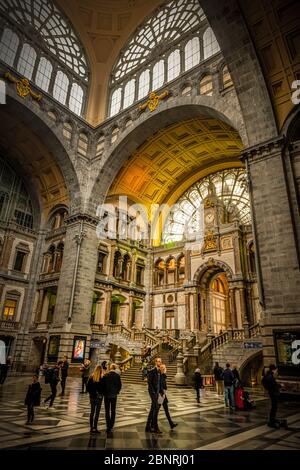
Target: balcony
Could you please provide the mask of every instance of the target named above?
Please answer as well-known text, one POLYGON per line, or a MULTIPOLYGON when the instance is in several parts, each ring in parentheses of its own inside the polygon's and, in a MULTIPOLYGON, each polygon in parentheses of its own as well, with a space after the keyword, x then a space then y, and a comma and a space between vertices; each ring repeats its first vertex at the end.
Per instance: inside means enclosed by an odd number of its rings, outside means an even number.
POLYGON ((49 328, 51 324, 51 322, 43 321, 45 322, 36 322, 31 325, 29 329, 31 331, 35 331, 35 332, 39 331, 48 332, 49 328))
POLYGON ((20 326, 20 322, 18 322, 10 320, 0 320, 0 330, 11 331, 18 331, 20 326))

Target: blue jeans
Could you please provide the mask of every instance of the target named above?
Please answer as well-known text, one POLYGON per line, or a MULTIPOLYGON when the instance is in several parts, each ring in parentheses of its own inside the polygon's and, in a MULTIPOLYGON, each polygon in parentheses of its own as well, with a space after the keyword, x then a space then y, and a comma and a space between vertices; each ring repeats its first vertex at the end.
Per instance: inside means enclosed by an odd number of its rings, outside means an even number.
POLYGON ((225 400, 225 405, 228 406, 228 399, 230 403, 230 406, 234 408, 235 407, 234 394, 234 389, 233 385, 229 386, 225 386, 224 384, 225 400))

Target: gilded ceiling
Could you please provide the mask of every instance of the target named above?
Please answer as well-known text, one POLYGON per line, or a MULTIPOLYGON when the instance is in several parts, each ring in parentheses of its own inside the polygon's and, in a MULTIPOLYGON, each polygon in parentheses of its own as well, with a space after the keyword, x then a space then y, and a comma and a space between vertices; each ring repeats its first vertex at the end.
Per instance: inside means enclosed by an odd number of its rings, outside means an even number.
POLYGON ((238 132, 225 123, 215 119, 199 118, 185 121, 168 127, 159 132, 145 142, 130 158, 114 180, 109 192, 109 196, 126 195, 131 199, 149 206, 151 203, 175 202, 178 198, 190 185, 209 172, 229 167, 233 164, 237 166, 242 145, 238 132))

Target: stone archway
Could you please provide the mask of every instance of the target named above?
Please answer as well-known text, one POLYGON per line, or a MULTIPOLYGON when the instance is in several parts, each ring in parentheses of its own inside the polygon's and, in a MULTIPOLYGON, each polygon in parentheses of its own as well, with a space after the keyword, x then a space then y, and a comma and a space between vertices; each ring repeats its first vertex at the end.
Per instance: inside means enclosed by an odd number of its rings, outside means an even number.
MULTIPOLYGON (((61 184, 65 186, 65 192, 69 201, 63 201, 70 203, 70 208, 71 212, 79 211, 82 206, 82 197, 79 179, 71 153, 66 147, 64 139, 59 133, 56 126, 50 122, 50 117, 38 107, 27 100, 25 101, 15 95, 11 89, 7 86, 7 104, 1 107, 0 114, 2 124, 0 138, 0 142, 2 147, 9 156, 22 170, 22 176, 26 178, 27 184, 33 188, 37 186, 37 176, 43 173, 43 153, 48 155, 49 163, 52 158, 54 171, 61 174, 61 184), (38 168, 35 169, 34 159, 30 158, 30 151, 32 156, 37 157, 37 153, 41 160, 38 168), (24 136, 21 135, 21 128, 29 143, 24 144, 24 136), (23 138, 23 143, 18 145, 18 138, 23 138)), ((43 203, 43 198, 38 195, 34 196, 41 210, 43 203)))
POLYGON ((198 320, 199 328, 201 331, 215 335, 222 333, 232 324, 232 316, 231 293, 228 285, 232 281, 233 275, 231 268, 224 262, 212 258, 198 268, 194 275, 193 284, 197 286, 198 298, 198 311, 195 316, 198 320))
POLYGON ((89 208, 93 213, 96 213, 98 205, 103 203, 110 187, 112 182, 125 163, 136 150, 148 139, 153 136, 162 129, 174 124, 193 118, 215 119, 230 126, 238 132, 244 146, 248 146, 248 140, 245 132, 245 128, 241 114, 236 103, 232 108, 225 104, 219 105, 218 102, 211 99, 207 96, 195 96, 192 101, 191 97, 175 97, 169 102, 162 102, 159 108, 152 113, 146 113, 142 114, 134 122, 133 126, 121 133, 118 139, 108 150, 102 157, 103 164, 99 172, 99 161, 95 162, 95 166, 92 170, 94 184, 90 187, 89 208))
POLYGON ((270 98, 260 64, 241 9, 237 0, 201 0, 201 6, 211 26, 220 45, 223 56, 229 70, 240 104, 249 140, 249 147, 273 138, 278 135, 278 131, 270 98))

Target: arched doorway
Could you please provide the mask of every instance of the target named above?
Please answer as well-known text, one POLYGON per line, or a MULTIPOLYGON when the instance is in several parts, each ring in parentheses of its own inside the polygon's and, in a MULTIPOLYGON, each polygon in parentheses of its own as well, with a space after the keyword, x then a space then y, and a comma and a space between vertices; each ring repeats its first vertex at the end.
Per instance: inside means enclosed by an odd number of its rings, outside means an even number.
POLYGON ((217 335, 227 330, 232 321, 232 317, 230 297, 231 295, 229 284, 232 280, 232 272, 228 265, 222 262, 211 259, 203 265, 199 267, 194 276, 194 280, 198 285, 198 296, 199 294, 198 310, 199 330, 217 335))
MULTIPOLYGON (((113 295, 111 299, 110 324, 119 324, 122 318, 121 317, 121 311, 122 305, 126 302, 127 298, 121 295, 113 295)), ((127 324, 127 321, 123 323, 127 324)))
POLYGON ((226 330, 228 326, 229 322, 228 314, 229 308, 229 293, 228 282, 225 272, 217 275, 211 280, 210 285, 210 299, 212 322, 212 332, 215 334, 220 334, 226 330))
POLYGON ((37 369, 38 368, 44 363, 45 359, 46 350, 47 342, 47 338, 42 336, 37 337, 33 338, 32 343, 30 357, 30 364, 33 370, 37 369))

